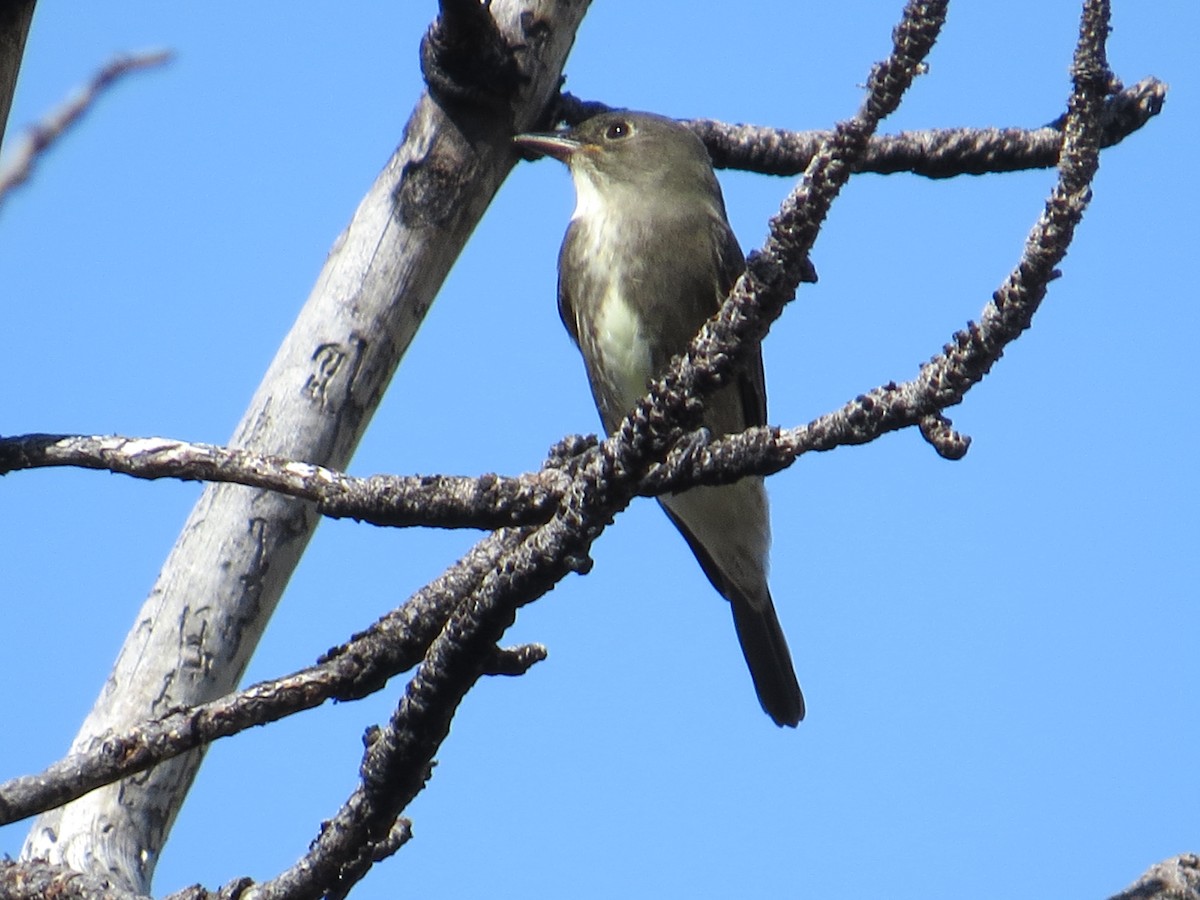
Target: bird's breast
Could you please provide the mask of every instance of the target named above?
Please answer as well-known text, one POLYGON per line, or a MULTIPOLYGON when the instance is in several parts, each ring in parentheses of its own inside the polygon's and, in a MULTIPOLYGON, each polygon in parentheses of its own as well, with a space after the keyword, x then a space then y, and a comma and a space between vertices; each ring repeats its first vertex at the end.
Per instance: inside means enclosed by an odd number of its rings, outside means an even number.
POLYGON ((630 241, 631 234, 621 229, 640 225, 636 219, 613 217, 611 209, 593 189, 580 189, 580 209, 573 224, 571 259, 577 270, 571 289, 577 332, 596 401, 608 429, 645 393, 647 383, 653 375, 652 330, 646 316, 649 298, 637 296, 644 262, 636 256, 640 241, 630 241))
POLYGON ((602 372, 605 385, 613 396, 605 398, 619 411, 626 411, 645 393, 647 382, 653 376, 651 349, 646 327, 637 303, 628 294, 628 284, 618 277, 609 281, 594 312, 593 329, 595 345, 595 362, 602 372))

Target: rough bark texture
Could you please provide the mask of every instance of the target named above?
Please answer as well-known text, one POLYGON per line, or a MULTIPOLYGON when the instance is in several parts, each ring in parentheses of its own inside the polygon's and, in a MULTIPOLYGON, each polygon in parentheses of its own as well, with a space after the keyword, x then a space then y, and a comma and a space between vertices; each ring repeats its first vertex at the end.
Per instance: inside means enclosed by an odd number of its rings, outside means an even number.
MULTIPOLYGON (((540 127, 588 0, 496 0, 489 8, 506 42, 516 49, 523 77, 514 99, 489 93, 487 106, 465 96, 441 103, 423 94, 405 127, 403 140, 334 246, 305 307, 278 352, 232 439, 231 445, 344 469, 398 364, 460 250, 516 159, 508 140, 515 131, 540 127)), ((233 485, 210 485, 196 505, 120 652, 116 665, 71 748, 79 752, 93 746, 110 730, 223 695, 236 686, 272 612, 319 519, 312 504, 233 485)), ((22 851, 22 859, 45 858, 146 892, 165 839, 201 761, 195 752, 39 817, 22 851)))

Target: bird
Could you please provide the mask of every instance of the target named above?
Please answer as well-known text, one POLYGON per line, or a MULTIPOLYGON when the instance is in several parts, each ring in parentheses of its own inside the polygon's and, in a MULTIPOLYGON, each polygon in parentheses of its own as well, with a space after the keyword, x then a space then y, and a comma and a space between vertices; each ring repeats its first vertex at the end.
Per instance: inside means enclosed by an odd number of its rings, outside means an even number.
MULTIPOLYGON (((558 307, 563 323, 581 354, 603 427, 610 435, 675 355, 683 352, 706 320, 716 312, 747 263, 727 218, 722 193, 704 143, 682 123, 653 113, 613 110, 597 114, 564 131, 518 134, 513 143, 530 154, 555 158, 569 167, 577 200, 558 257, 558 307)), ((767 581, 770 532, 767 497, 762 477, 749 476, 729 485, 695 487, 657 499, 683 536, 710 582, 730 603, 736 632, 761 706, 777 725, 795 727, 805 716, 805 703, 767 581)), ((740 374, 705 400, 702 424, 714 435, 732 434, 768 422, 761 347, 757 347, 740 374)))

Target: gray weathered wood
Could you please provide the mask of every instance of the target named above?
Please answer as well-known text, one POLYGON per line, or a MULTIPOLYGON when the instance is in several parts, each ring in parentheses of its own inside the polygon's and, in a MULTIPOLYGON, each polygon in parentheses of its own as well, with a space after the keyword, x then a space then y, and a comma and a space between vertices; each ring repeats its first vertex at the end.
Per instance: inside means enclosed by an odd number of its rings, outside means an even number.
MULTIPOLYGON (((348 462, 391 377, 448 272, 494 194, 516 160, 509 139, 513 132, 537 127, 539 115, 557 91, 560 73, 589 0, 495 0, 490 11, 511 43, 521 45, 524 71, 530 78, 509 110, 472 112, 466 134, 426 93, 412 111, 402 142, 336 242, 306 304, 274 360, 234 436, 232 445, 343 469, 348 462)), ((210 485, 196 505, 126 640, 111 674, 71 749, 94 747, 107 730, 223 695, 235 687, 318 520, 311 505, 234 485, 210 485)), ((22 851, 22 858, 45 857, 84 872, 110 875, 135 890, 147 892, 158 856, 202 758, 199 753, 176 759, 143 776, 98 791, 37 819, 22 851)))

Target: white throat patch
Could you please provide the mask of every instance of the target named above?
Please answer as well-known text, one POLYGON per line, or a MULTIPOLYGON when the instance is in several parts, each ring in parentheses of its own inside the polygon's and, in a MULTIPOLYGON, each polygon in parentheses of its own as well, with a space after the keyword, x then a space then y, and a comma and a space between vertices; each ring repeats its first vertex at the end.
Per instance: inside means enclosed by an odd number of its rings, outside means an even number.
POLYGON ((603 195, 597 189, 588 174, 572 170, 573 179, 577 202, 571 217, 572 221, 584 218, 599 218, 604 216, 607 211, 603 195))

